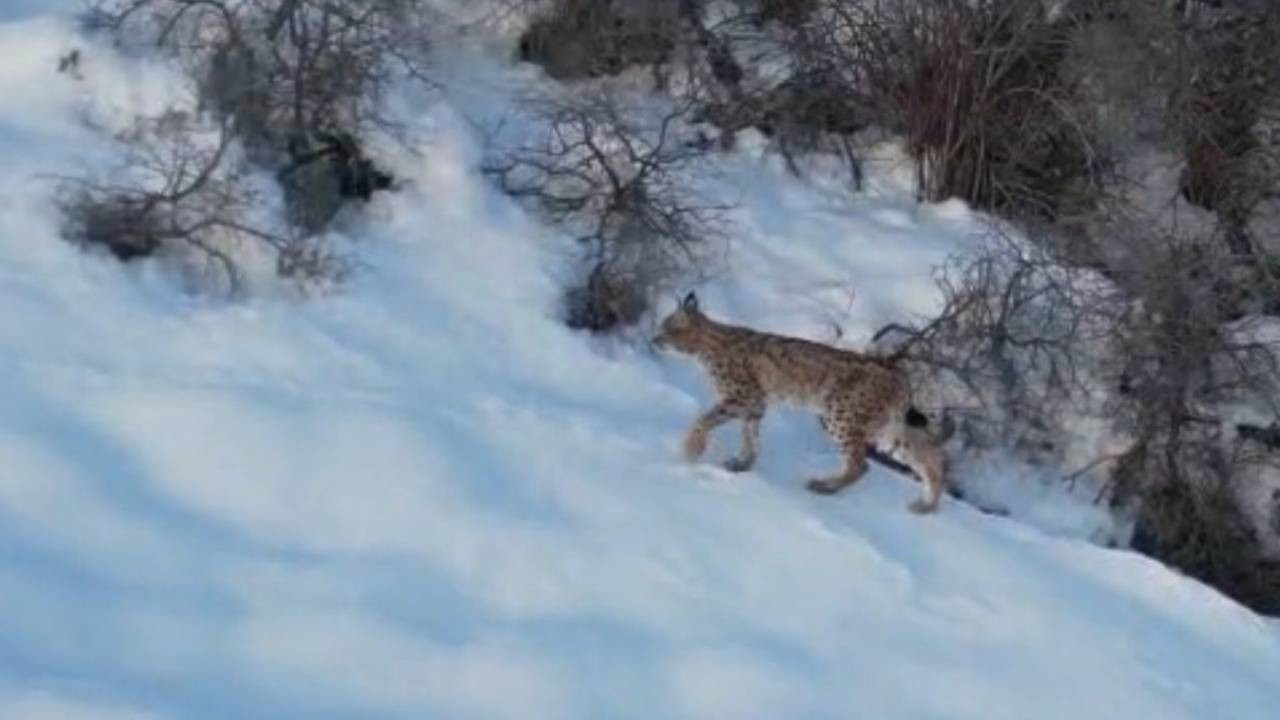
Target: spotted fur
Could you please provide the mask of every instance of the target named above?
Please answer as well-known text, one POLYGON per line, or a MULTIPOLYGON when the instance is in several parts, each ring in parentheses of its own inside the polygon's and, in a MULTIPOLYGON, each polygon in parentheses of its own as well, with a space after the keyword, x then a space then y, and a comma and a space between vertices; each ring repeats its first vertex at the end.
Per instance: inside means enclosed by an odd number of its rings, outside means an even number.
POLYGON ((911 406, 906 377, 891 359, 844 350, 806 340, 760 332, 714 321, 702 313, 692 292, 665 320, 654 343, 692 356, 706 369, 720 397, 716 404, 697 418, 684 441, 684 454, 692 462, 703 455, 711 430, 734 419, 742 422, 742 450, 724 465, 735 473, 751 469, 759 453, 759 427, 769 401, 780 401, 812 408, 818 412, 820 424, 839 445, 844 456, 844 469, 834 476, 808 481, 807 488, 816 493, 833 494, 856 482, 864 474, 869 449, 897 459, 923 481, 923 497, 909 504, 912 512, 927 513, 937 509, 945 484, 943 453, 925 430, 926 417, 911 406))

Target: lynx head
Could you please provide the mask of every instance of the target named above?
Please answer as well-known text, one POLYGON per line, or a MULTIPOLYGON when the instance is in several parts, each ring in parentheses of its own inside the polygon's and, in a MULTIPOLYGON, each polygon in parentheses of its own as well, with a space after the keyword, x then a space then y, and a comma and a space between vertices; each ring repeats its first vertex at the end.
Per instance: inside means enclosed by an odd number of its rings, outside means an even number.
POLYGON ((706 323, 706 318, 699 309, 697 296, 691 291, 672 312, 662 321, 660 331, 652 340, 658 348, 668 348, 681 352, 689 353, 695 350, 702 326, 706 323))

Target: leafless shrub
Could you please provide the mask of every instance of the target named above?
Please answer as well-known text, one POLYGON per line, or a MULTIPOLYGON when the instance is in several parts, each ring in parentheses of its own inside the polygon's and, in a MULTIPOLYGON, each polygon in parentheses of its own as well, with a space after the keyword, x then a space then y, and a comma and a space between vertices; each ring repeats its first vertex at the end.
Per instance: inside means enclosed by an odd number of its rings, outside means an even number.
POLYGON ((776 21, 787 27, 794 28, 802 27, 818 9, 821 0, 758 0, 758 16, 761 22, 776 21))
POLYGON ((703 92, 696 96, 699 105, 698 120, 715 125, 722 133, 721 146, 730 146, 739 131, 753 127, 771 140, 793 174, 801 175, 797 157, 806 153, 834 154, 848 163, 855 187, 861 187, 862 167, 852 142, 853 135, 871 126, 872 119, 825 70, 818 68, 801 68, 779 80, 761 79, 737 85, 732 92, 703 92))
POLYGON ((843 90, 846 105, 862 109, 860 114, 903 136, 916 160, 921 194, 932 202, 955 196, 1013 217, 1032 216, 1054 218, 1086 207, 1105 167, 1086 115, 1077 112, 1072 89, 1059 71, 1073 25, 1066 19, 1050 19, 1042 0, 977 0, 970 2, 923 0, 828 0, 810 19, 805 31, 794 34, 793 53, 827 72, 843 90))
POLYGON ((94 10, 101 23, 125 40, 142 40, 173 54, 202 84, 202 98, 211 108, 234 118, 249 146, 261 140, 275 152, 314 133, 357 132, 387 122, 381 113, 383 96, 396 71, 424 79, 426 11, 418 0, 372 0, 357 4, 327 0, 98 0, 94 10))
POLYGON ((1181 191, 1189 201, 1216 212, 1224 227, 1224 240, 1235 254, 1250 254, 1254 245, 1246 230, 1258 204, 1280 192, 1280 172, 1274 148, 1262 141, 1257 132, 1260 123, 1280 121, 1275 102, 1280 99, 1280 10, 1268 7, 1254 11, 1229 14, 1207 23, 1196 23, 1182 30, 1180 52, 1191 59, 1183 65, 1190 66, 1184 91, 1174 96, 1172 120, 1184 143, 1186 163, 1181 191))
MULTIPOLYGON (((687 105, 672 107, 659 117, 647 118, 645 107, 628 105, 612 92, 600 89, 576 97, 532 102, 529 109, 545 130, 535 142, 495 153, 483 168, 505 192, 530 203, 552 222, 571 232, 583 247, 586 266, 598 287, 612 288, 604 295, 647 298, 663 285, 697 270, 723 239, 728 206, 693 191, 690 172, 706 147, 685 140, 679 130, 682 119, 690 112, 687 105)), ((635 313, 598 308, 592 316, 632 319, 635 313)))
POLYGON ((1140 456, 1147 474, 1118 474, 1112 487, 1114 501, 1123 502, 1163 483, 1195 486, 1202 495, 1228 488, 1241 476, 1242 463, 1259 461, 1259 456, 1243 456, 1230 449, 1223 412, 1230 404, 1250 403, 1273 417, 1280 417, 1277 392, 1280 370, 1276 344, 1249 329, 1256 316, 1238 317, 1239 300, 1231 296, 1250 286, 1263 296, 1280 290, 1275 278, 1238 275, 1239 262, 1222 242, 1167 233, 1143 234, 1136 231, 1123 256, 1111 260, 1111 276, 1135 299, 1113 323, 1113 350, 1119 370, 1109 410, 1117 427, 1135 439, 1133 453, 1140 456))
POLYGON ((62 180, 58 200, 63 214, 63 235, 79 245, 104 248, 123 261, 163 254, 213 274, 212 282, 234 293, 243 289, 244 273, 239 257, 244 244, 259 243, 277 257, 279 274, 310 282, 340 279, 347 267, 341 259, 326 251, 320 241, 256 225, 252 219, 263 201, 247 177, 248 167, 232 150, 232 138, 225 125, 211 132, 199 133, 189 115, 174 110, 158 117, 143 119, 117 138, 124 155, 123 168, 112 182, 70 177, 62 180))
POLYGON ((1109 144, 1129 150, 1156 147, 1182 160, 1180 191, 1185 200, 1215 213, 1223 229, 1217 239, 1238 255, 1249 255, 1259 238, 1251 237, 1250 225, 1261 205, 1280 198, 1280 156, 1268 130, 1280 122, 1280 7, 1274 3, 1164 2, 1160 0, 1079 0, 1076 11, 1088 17, 1067 64, 1068 74, 1081 86, 1109 144))
POLYGON ((276 174, 284 193, 288 220, 293 227, 305 234, 316 234, 324 229, 343 207, 344 202, 350 199, 370 200, 374 191, 393 188, 394 178, 379 168, 364 154, 358 140, 349 134, 317 133, 313 148, 297 156, 276 174))
POLYGON ((648 298, 644 295, 645 279, 636 277, 615 276, 616 270, 602 263, 598 263, 587 273, 585 281, 570 285, 565 295, 565 322, 570 328, 587 330, 597 333, 603 333, 638 322, 647 308, 648 298))
POLYGON ((1275 262, 1245 263, 1217 238, 1175 233, 1140 218, 1115 218, 1107 230, 1124 238, 1086 269, 1056 251, 1054 237, 1038 238, 1035 243, 994 235, 987 243, 957 256, 938 275, 945 302, 943 312, 920 330, 909 330, 903 352, 933 385, 951 386, 969 410, 959 418, 961 437, 974 445, 1011 447, 1027 458, 1060 465, 1079 418, 1099 420, 1126 450, 1085 465, 1084 472, 1102 471, 1100 498, 1136 514, 1135 546, 1261 609, 1280 607, 1280 574, 1262 555, 1257 526, 1242 509, 1247 486, 1262 468, 1280 468, 1280 457, 1259 436, 1235 426, 1233 408, 1250 407, 1252 412, 1280 419, 1280 337, 1262 332, 1263 317, 1240 294, 1260 299, 1280 292, 1278 279, 1257 270, 1275 262))
POLYGON ((948 403, 970 408, 958 427, 967 441, 978 446, 1009 445, 1042 460, 1061 459, 1060 431, 1067 418, 1087 410, 1090 386, 1103 370, 1096 363, 1098 346, 1105 347, 1107 318, 1124 302, 1118 291, 1092 270, 1070 266, 1049 249, 994 229, 983 244, 954 256, 937 271, 936 279, 944 299, 943 310, 920 329, 889 326, 877 336, 897 328, 908 336, 898 349, 914 362, 923 387, 950 388, 948 403))
POLYGON ((1168 481, 1158 483, 1145 494, 1132 545, 1136 550, 1155 557, 1217 588, 1258 612, 1274 615, 1280 613, 1280 564, 1261 555, 1256 534, 1239 507, 1237 495, 1232 489, 1229 474, 1224 474, 1214 483, 1191 484, 1168 481))
POLYGON ((633 66, 656 66, 668 60, 679 41, 682 30, 681 10, 682 0, 655 0, 639 3, 622 0, 551 0, 543 11, 536 16, 520 39, 519 52, 521 60, 538 63, 553 77, 563 80, 611 75, 633 66))
MULTIPOLYGON (((150 43, 175 57, 198 82, 202 108, 232 120, 230 126, 254 162, 281 174, 293 186, 313 175, 317 182, 287 197, 304 197, 314 205, 297 213, 311 221, 330 218, 344 199, 368 195, 342 192, 344 183, 379 189, 391 186, 389 176, 372 166, 362 152, 362 139, 372 128, 395 129, 382 112, 386 89, 397 76, 426 80, 424 69, 428 16, 419 0, 371 0, 361 3, 319 0, 99 0, 93 6, 94 23, 124 41, 150 43), (327 160, 327 172, 297 172, 301 166, 327 160), (316 212, 315 200, 325 193, 328 210, 316 212)), ((322 224, 308 222, 301 229, 314 233, 322 224)))
POLYGON ((687 39, 672 60, 672 74, 681 79, 673 91, 683 100, 696 106, 695 121, 709 123, 721 131, 720 146, 730 147, 739 131, 753 127, 774 141, 794 172, 799 172, 794 157, 803 152, 826 152, 833 149, 846 156, 851 146, 843 140, 868 125, 868 118, 852 102, 823 58, 815 58, 808 50, 806 20, 821 5, 817 0, 773 2, 744 1, 716 7, 716 13, 708 13, 702 2, 681 2, 687 39), (836 143, 827 143, 828 135, 838 138, 836 143))

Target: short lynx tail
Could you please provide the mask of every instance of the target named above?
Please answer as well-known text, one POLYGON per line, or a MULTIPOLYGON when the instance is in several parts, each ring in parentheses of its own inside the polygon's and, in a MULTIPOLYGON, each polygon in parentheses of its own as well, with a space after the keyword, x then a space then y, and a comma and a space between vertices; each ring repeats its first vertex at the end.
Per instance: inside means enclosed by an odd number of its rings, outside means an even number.
POLYGON ((909 406, 906 412, 905 419, 907 426, 917 428, 924 428, 928 426, 929 422, 926 415, 913 406, 909 406))

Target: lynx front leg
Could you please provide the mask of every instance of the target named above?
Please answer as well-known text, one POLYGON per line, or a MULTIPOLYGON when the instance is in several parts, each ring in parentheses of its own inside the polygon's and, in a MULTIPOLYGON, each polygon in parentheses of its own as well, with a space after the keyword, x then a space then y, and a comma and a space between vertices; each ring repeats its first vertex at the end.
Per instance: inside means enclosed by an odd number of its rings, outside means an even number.
POLYGON ((686 460, 692 462, 700 458, 705 451, 710 432, 734 417, 732 412, 722 401, 700 416, 699 416, 687 434, 683 446, 683 453, 686 460))
POLYGON ((684 445, 684 453, 687 460, 694 461, 701 457, 705 451, 710 433, 717 427, 733 419, 741 419, 743 423, 742 447, 738 455, 725 463, 725 468, 735 472, 744 471, 752 467, 758 454, 759 436, 759 427, 764 411, 763 403, 754 399, 730 399, 721 402, 698 418, 686 437, 684 445))

